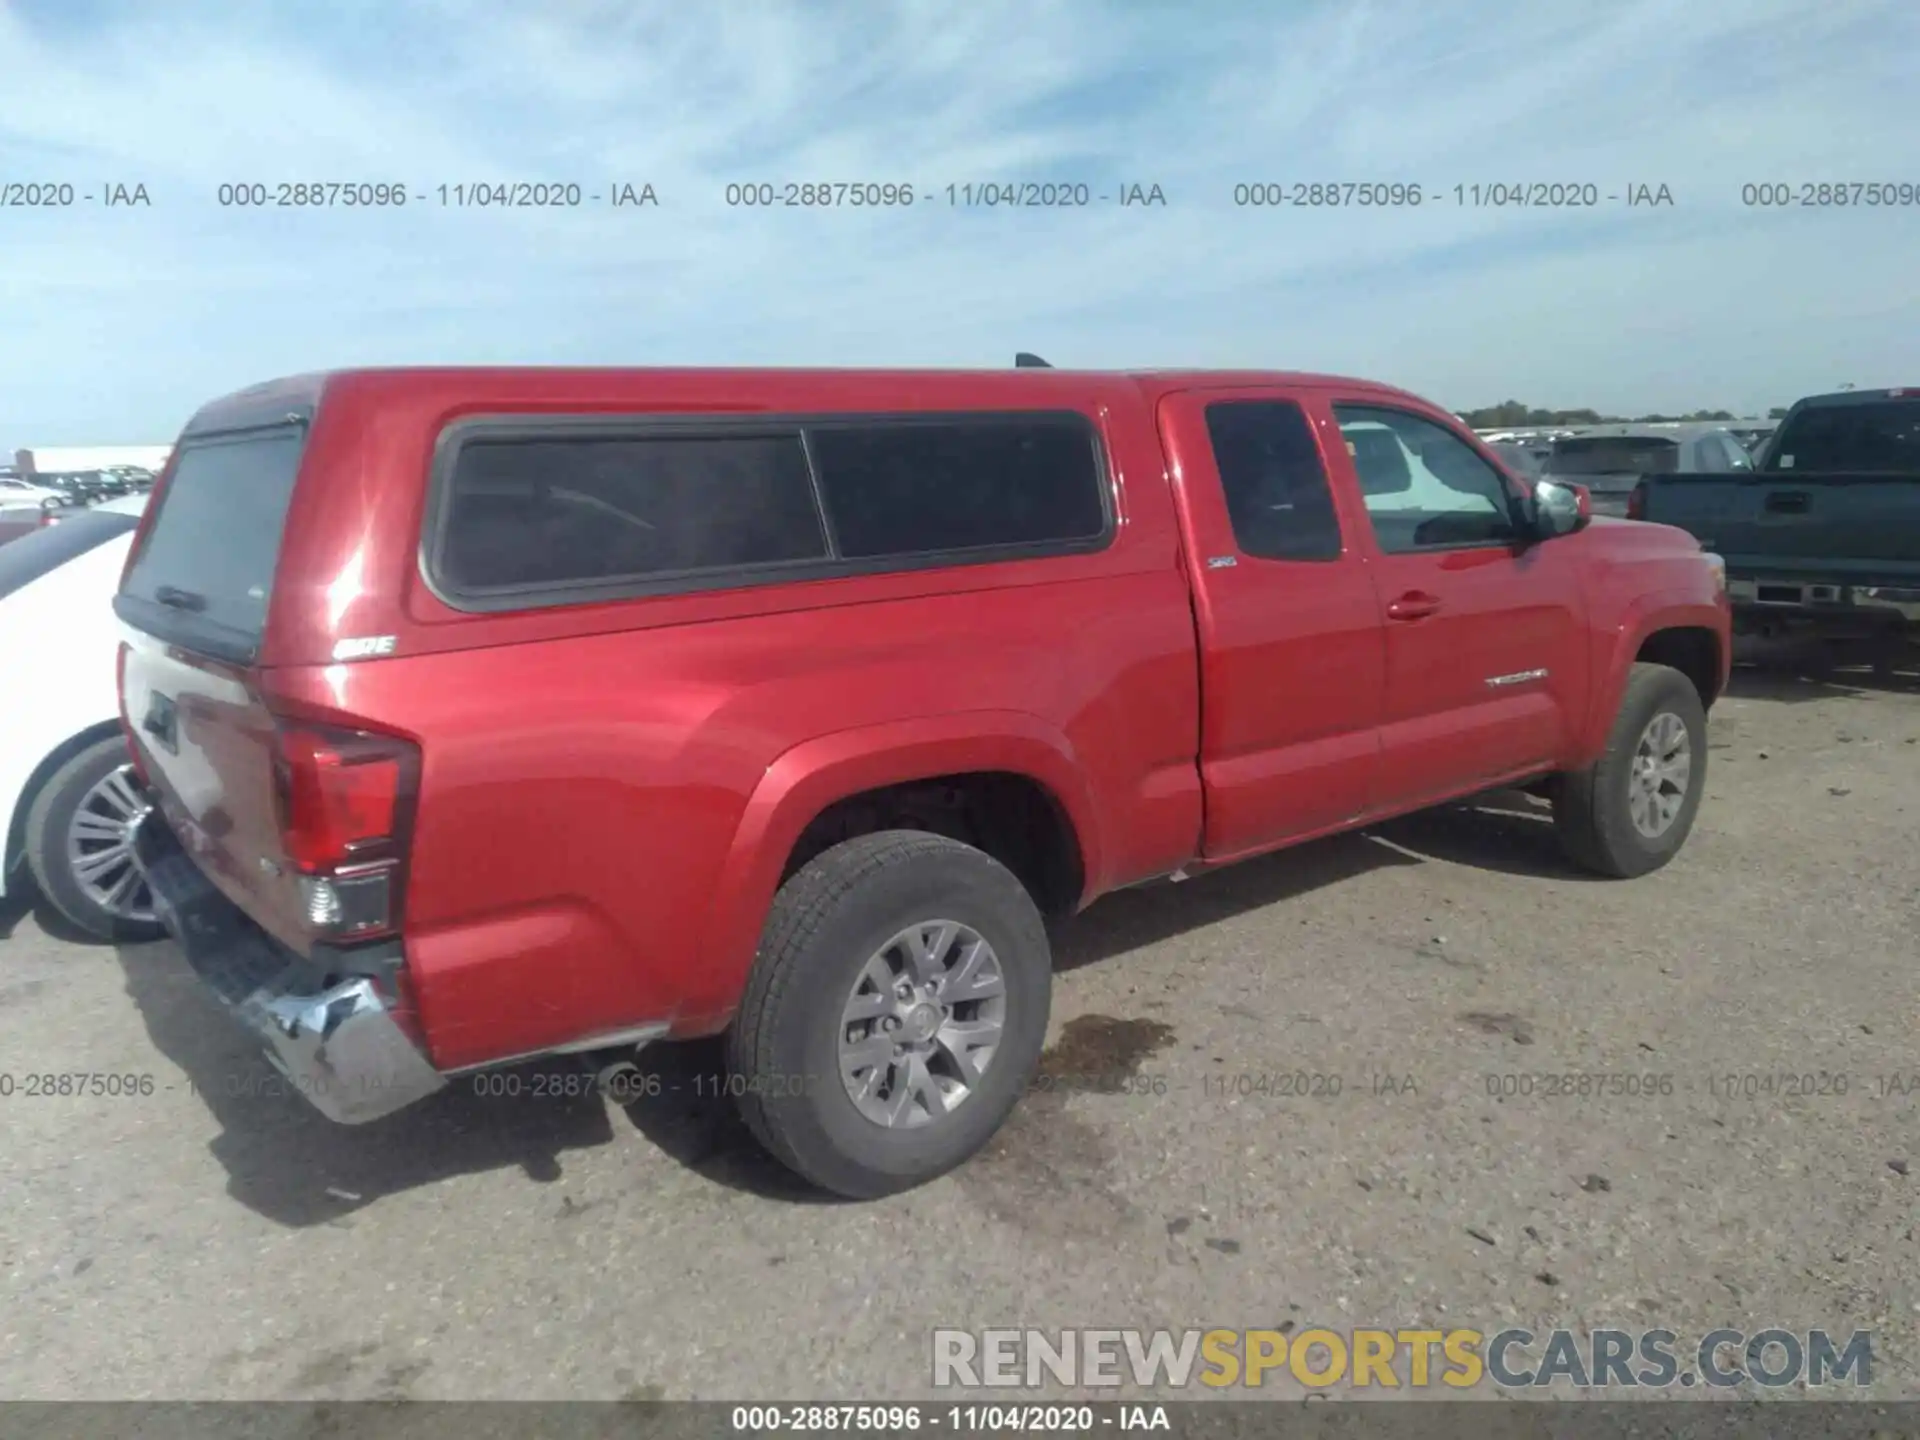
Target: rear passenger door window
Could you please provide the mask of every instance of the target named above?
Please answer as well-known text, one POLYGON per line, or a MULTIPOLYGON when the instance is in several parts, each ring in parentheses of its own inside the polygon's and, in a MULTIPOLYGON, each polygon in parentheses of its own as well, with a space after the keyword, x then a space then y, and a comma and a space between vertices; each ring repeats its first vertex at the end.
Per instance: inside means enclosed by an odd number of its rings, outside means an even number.
POLYGON ((1208 432, 1237 548, 1249 557, 1296 561, 1333 561, 1342 555, 1341 533, 1327 476, 1306 415, 1298 404, 1278 399, 1210 402, 1205 411, 1208 432))
POLYGON ((1487 545, 1511 545, 1523 538, 1517 512, 1518 496, 1505 477, 1448 429, 1427 419, 1390 407, 1335 405, 1335 416, 1355 468, 1372 529, 1383 552, 1391 554, 1487 545))

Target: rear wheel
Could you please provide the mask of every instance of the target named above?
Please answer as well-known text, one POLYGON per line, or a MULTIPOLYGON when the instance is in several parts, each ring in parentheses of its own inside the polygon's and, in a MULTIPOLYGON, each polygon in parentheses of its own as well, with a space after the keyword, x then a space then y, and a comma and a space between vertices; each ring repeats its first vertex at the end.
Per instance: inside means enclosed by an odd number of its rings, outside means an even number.
POLYGON ((133 861, 132 835, 148 806, 133 775, 125 740, 116 735, 95 743, 68 760, 42 786, 27 814, 25 845, 27 863, 44 897, 61 916, 92 937, 113 942, 136 943, 158 939, 165 933, 155 916, 150 892, 133 861))
POLYGON ((777 894, 727 1049, 742 1115, 768 1151, 810 1182, 847 1197, 870 1198, 910 1188, 954 1168, 988 1143, 1032 1079, 1044 1040, 1050 1006, 1051 956, 1042 916, 1022 884, 999 862, 966 844, 923 832, 889 831, 855 838, 827 850, 794 875, 777 894))
POLYGON ((1615 878, 1633 878, 1664 866, 1683 846, 1696 816, 1706 779, 1706 713, 1696 689, 1682 673, 1665 666, 1637 662, 1631 669, 1605 752, 1592 766, 1561 776, 1554 798, 1556 830, 1566 854, 1584 868, 1615 878))

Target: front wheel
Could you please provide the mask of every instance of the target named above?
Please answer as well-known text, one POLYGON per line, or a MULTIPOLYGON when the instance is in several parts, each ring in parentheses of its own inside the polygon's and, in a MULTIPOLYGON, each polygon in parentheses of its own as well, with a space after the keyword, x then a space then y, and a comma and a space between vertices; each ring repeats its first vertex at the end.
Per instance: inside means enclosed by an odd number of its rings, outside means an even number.
POLYGON ((1051 953, 1041 913, 1017 878, 989 855, 956 841, 921 831, 888 831, 854 838, 821 854, 791 878, 777 894, 727 1047, 742 1115, 768 1152, 815 1185, 850 1198, 872 1198, 919 1185, 961 1164, 990 1141, 1030 1082, 1044 1042, 1050 1007, 1051 953))
POLYGON ((1553 798, 1556 829, 1566 855, 1581 867, 1614 878, 1633 878, 1664 866, 1681 849, 1693 825, 1705 786, 1707 759, 1705 707, 1691 682, 1682 673, 1665 666, 1637 662, 1632 668, 1604 753, 1592 766, 1561 776, 1553 798))
POLYGON ((96 939, 124 943, 155 941, 165 933, 156 919, 148 886, 133 861, 132 835, 148 806, 134 777, 125 739, 116 735, 90 745, 63 764, 40 789, 27 815, 25 848, 28 865, 45 899, 68 921, 96 939))

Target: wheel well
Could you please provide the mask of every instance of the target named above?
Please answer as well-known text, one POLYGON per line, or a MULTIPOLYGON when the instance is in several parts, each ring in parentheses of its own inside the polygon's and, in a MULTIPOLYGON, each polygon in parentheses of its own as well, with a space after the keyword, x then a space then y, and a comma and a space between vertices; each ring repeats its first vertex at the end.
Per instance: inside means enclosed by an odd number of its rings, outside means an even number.
POLYGON ((120 722, 114 720, 101 723, 82 731, 63 742, 47 755, 30 774, 17 799, 6 832, 4 853, 0 857, 0 866, 10 877, 24 860, 27 817, 38 792, 59 768, 78 754, 103 740, 121 733, 120 722))
POLYGON ((822 852, 851 838, 887 829, 921 829, 972 845, 1000 861, 1021 880, 1044 915, 1054 919, 1073 913, 1084 887, 1084 864, 1076 834, 1063 806, 1047 788, 1029 776, 1011 772, 970 772, 916 780, 857 793, 835 802, 811 821, 794 844, 781 883, 822 852))
POLYGON ((1710 708, 1718 697, 1721 672, 1719 639, 1711 629, 1687 627, 1656 631, 1643 641, 1636 655, 1636 661, 1662 665, 1678 670, 1691 681, 1705 708, 1710 708))

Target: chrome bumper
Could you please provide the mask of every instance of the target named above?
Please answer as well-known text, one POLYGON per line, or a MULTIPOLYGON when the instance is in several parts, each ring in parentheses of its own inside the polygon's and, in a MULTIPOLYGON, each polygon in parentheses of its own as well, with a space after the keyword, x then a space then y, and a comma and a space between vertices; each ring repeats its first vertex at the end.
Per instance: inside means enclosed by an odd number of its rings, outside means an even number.
POLYGON ((358 1124, 377 1119, 421 1100, 448 1084, 395 1021, 389 1005, 373 978, 356 976, 323 987, 306 960, 272 939, 206 879, 155 811, 143 821, 134 841, 135 859, 152 892, 156 914, 201 980, 221 999, 230 1013, 262 1042, 269 1062, 320 1112, 340 1124, 358 1124))
POLYGON ((1755 577, 1729 581, 1729 598, 1737 604, 1757 608, 1776 608, 1817 613, 1861 612, 1920 624, 1920 588, 1809 582, 1788 578, 1755 577))

